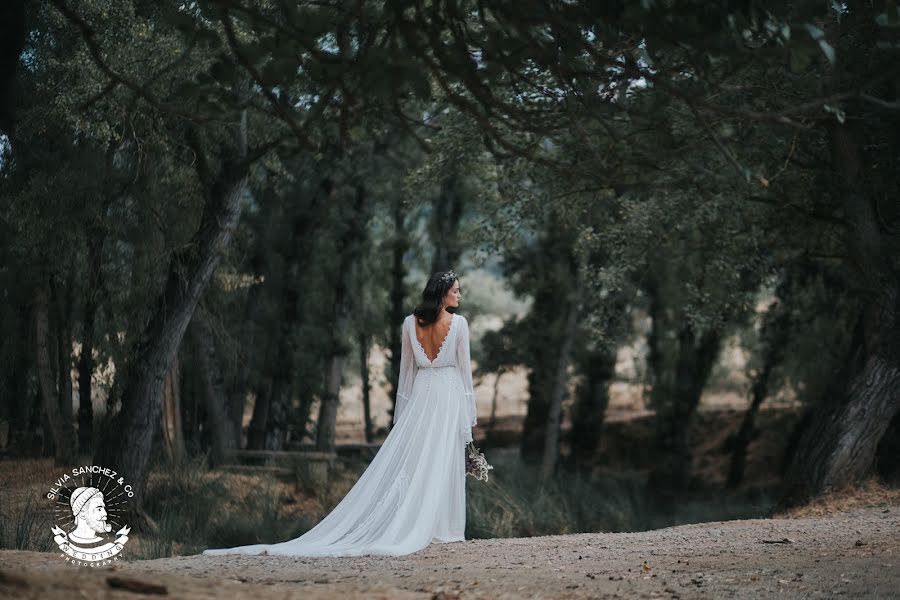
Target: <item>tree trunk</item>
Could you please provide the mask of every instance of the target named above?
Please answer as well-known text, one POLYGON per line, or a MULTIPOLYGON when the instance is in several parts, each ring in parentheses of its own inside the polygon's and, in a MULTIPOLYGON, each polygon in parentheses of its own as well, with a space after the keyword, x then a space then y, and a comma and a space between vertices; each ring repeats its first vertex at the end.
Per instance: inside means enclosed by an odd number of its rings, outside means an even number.
MULTIPOLYGON (((344 352, 332 352, 326 387, 320 406, 318 421, 316 447, 318 451, 333 451, 336 441, 336 420, 339 403, 339 394, 345 356, 344 352)), ((339 327, 336 331, 346 331, 346 327, 339 327)))
POLYGON ((98 304, 97 300, 101 290, 102 264, 102 237, 90 235, 87 242, 87 261, 89 270, 86 296, 84 304, 84 312, 82 346, 78 366, 79 396, 78 423, 78 443, 80 452, 89 453, 93 445, 92 377, 94 367, 93 352, 95 321, 98 304))
MULTIPOLYGON (((66 428, 71 428, 74 437, 74 426, 73 389, 71 373, 72 361, 72 330, 71 325, 73 309, 74 264, 70 263, 63 289, 59 289, 52 277, 50 279, 51 295, 55 309, 57 353, 58 402, 60 407, 61 417, 66 428)), ((75 452, 77 456, 77 442, 75 452)))
POLYGON ((756 436, 755 420, 761 405, 767 396, 772 372, 782 362, 785 347, 788 342, 790 327, 789 319, 790 307, 785 305, 789 300, 786 292, 791 288, 786 280, 780 285, 781 290, 776 301, 766 312, 760 334, 765 344, 764 349, 763 364, 753 383, 750 406, 745 414, 738 432, 732 441, 732 451, 726 489, 736 489, 743 479, 745 470, 747 450, 750 443, 756 436))
POLYGON ((166 377, 163 394, 162 415, 161 427, 164 451, 168 460, 172 463, 177 464, 181 463, 185 455, 185 451, 181 412, 180 360, 176 357, 172 367, 166 377))
MULTIPOLYGON (((271 208, 265 218, 265 222, 256 240, 250 263, 250 272, 254 280, 247 293, 247 299, 244 309, 243 321, 242 350, 236 374, 232 381, 228 393, 229 397, 230 419, 235 428, 234 436, 238 448, 243 447, 243 421, 248 391, 253 388, 252 375, 258 365, 259 357, 266 358, 266 351, 259 348, 257 344, 266 343, 257 338, 256 334, 259 327, 257 320, 263 294, 265 288, 263 283, 266 272, 267 253, 273 228, 281 216, 281 211, 271 208)), ((263 187, 263 202, 272 207, 276 201, 276 196, 271 185, 263 187)), ((248 430, 246 446, 250 447, 249 434, 248 430)))
POLYGON ((691 460, 689 432, 702 392, 719 352, 720 340, 719 332, 714 330, 707 331, 697 340, 693 328, 687 324, 681 324, 675 346, 662 351, 671 355, 662 360, 662 369, 655 373, 651 401, 656 410, 656 461, 648 479, 648 486, 655 491, 662 506, 669 506, 676 495, 686 489, 689 483, 691 460))
POLYGON ((392 427, 396 398, 396 389, 399 381, 402 344, 401 327, 407 313, 404 304, 406 294, 404 281, 407 271, 404 260, 404 256, 409 248, 408 235, 405 223, 406 210, 399 196, 393 200, 392 209, 394 227, 392 245, 392 258, 390 300, 390 318, 388 322, 392 324, 388 333, 388 341, 391 352, 390 367, 390 382, 392 391, 390 399, 389 419, 392 427))
POLYGON ((32 340, 32 321, 27 306, 17 305, 15 309, 15 330, 7 342, 13 345, 12 362, 4 377, 5 388, 4 393, 9 402, 0 402, 0 418, 6 418, 9 423, 7 445, 6 449, 19 456, 28 456, 33 446, 34 428, 30 427, 34 405, 33 399, 28 392, 28 381, 34 354, 31 348, 32 340))
POLYGON ((38 380, 44 413, 50 430, 47 436, 52 439, 55 449, 55 461, 57 465, 68 465, 73 463, 76 457, 75 438, 72 422, 64 420, 60 406, 51 365, 49 334, 49 294, 42 285, 34 290, 34 325, 36 348, 36 359, 38 380))
POLYGON ((886 484, 891 485, 895 485, 900 483, 900 411, 894 417, 886 432, 879 443, 876 455, 876 468, 879 475, 886 484))
POLYGON ((339 248, 340 258, 336 281, 330 362, 325 391, 321 402, 318 422, 316 447, 319 452, 334 452, 336 432, 336 421, 339 403, 339 396, 345 360, 348 353, 347 343, 350 333, 350 318, 352 311, 350 288, 353 275, 352 266, 357 263, 362 250, 367 219, 366 202, 367 198, 365 190, 361 185, 356 185, 354 192, 354 201, 351 211, 349 229, 342 238, 339 248))
POLYGON ((434 251, 432 258, 431 273, 448 270, 458 266, 461 253, 461 249, 459 241, 459 228, 465 204, 462 193, 460 176, 455 171, 442 180, 440 194, 432 203, 432 216, 430 220, 431 237, 434 251))
POLYGON ((272 384, 271 380, 266 380, 257 386, 252 417, 248 430, 248 435, 247 448, 251 450, 262 450, 265 446, 265 437, 268 421, 268 417, 271 400, 271 396, 272 384))
POLYGON ((861 178, 865 164, 859 146, 850 129, 849 120, 843 123, 833 122, 829 125, 832 159, 840 178, 844 212, 850 220, 847 241, 851 263, 858 271, 868 295, 857 352, 847 387, 831 396, 812 417, 813 421, 801 437, 786 474, 784 491, 776 509, 797 506, 834 489, 861 481, 872 467, 878 444, 895 415, 900 411, 900 277, 893 271, 890 234, 884 231, 875 212, 874 201, 865 194, 861 178))
POLYGON ((572 451, 568 467, 573 471, 581 469, 589 472, 593 465, 593 458, 598 446, 609 399, 608 387, 615 371, 616 355, 601 348, 590 354, 582 370, 585 376, 585 381, 578 391, 572 417, 572 427, 570 433, 570 444, 572 451))
POLYGON ((241 117, 237 161, 223 163, 216 179, 208 189, 198 230, 187 245, 175 252, 170 261, 165 289, 156 302, 156 307, 137 344, 132 368, 128 372, 122 395, 122 408, 102 439, 95 454, 95 463, 114 469, 131 482, 134 493, 132 508, 137 525, 152 525, 142 506, 149 468, 153 437, 159 423, 165 379, 173 364, 186 329, 194 311, 232 237, 240 215, 242 200, 246 190, 249 165, 245 162, 247 117, 245 111, 241 117))
POLYGON ((230 414, 222 369, 216 349, 215 340, 205 311, 201 305, 194 312, 190 330, 196 357, 196 362, 203 385, 203 394, 207 425, 210 438, 210 464, 214 467, 223 464, 231 453, 238 448, 234 425, 230 420, 230 414))
POLYGON ((293 205, 294 213, 286 214, 284 210, 277 211, 282 221, 291 218, 290 236, 282 251, 283 265, 279 274, 266 278, 272 282, 280 282, 280 287, 272 285, 266 289, 280 309, 276 329, 272 333, 266 346, 260 381, 256 386, 256 398, 253 414, 248 432, 248 449, 282 449, 289 431, 288 414, 290 397, 298 369, 295 364, 297 353, 294 332, 301 320, 301 296, 298 288, 310 250, 310 238, 312 233, 321 226, 323 207, 330 199, 330 182, 326 179, 318 193, 311 194, 307 205, 293 205))
POLYGON ((825 399, 821 406, 812 411, 810 424, 803 432, 785 474, 783 494, 777 505, 776 511, 804 504, 814 498, 839 488, 862 481, 872 468, 878 445, 892 420, 900 410, 900 367, 897 362, 900 352, 900 284, 882 292, 880 299, 867 306, 862 343, 857 346, 857 359, 852 362, 856 368, 846 388, 825 399))
POLYGON ((364 414, 364 435, 367 443, 372 443, 374 440, 374 430, 371 416, 369 376, 368 362, 369 336, 365 334, 358 335, 359 348, 360 370, 362 399, 364 414))
POLYGON ((541 475, 543 480, 547 480, 554 474, 559 457, 559 443, 562 409, 562 403, 565 398, 568 385, 568 368, 571 362, 572 349, 577 329, 580 304, 581 285, 576 285, 572 300, 570 299, 563 332, 562 342, 560 346, 546 428, 545 441, 541 467, 541 475))
POLYGON ((548 422, 558 379, 560 355, 567 329, 566 323, 568 314, 560 300, 570 298, 578 274, 572 247, 573 233, 557 215, 551 215, 547 221, 538 246, 524 258, 530 263, 528 267, 538 279, 534 285, 534 301, 529 315, 520 321, 518 335, 526 346, 522 351, 531 368, 528 377, 528 399, 520 445, 520 455, 523 461, 533 465, 542 465, 547 447, 548 422))
POLYGON ((287 440, 290 429, 288 415, 290 397, 289 374, 276 374, 271 389, 271 395, 269 403, 269 413, 264 438, 263 449, 273 451, 280 451, 284 449, 284 445, 287 440))
POLYGON ((496 372, 492 395, 491 415, 489 419, 488 428, 489 433, 493 432, 496 426, 496 418, 499 390, 499 383, 504 370, 500 369, 496 372))

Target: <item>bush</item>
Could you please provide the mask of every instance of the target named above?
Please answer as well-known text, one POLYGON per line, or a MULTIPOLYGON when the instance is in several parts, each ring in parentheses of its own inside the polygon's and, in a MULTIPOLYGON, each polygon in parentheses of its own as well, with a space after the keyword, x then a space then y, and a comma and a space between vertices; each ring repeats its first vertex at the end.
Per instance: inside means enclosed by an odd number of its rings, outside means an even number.
POLYGON ((650 493, 646 485, 646 475, 640 471, 625 471, 593 478, 560 470, 547 482, 541 482, 539 469, 525 464, 514 449, 489 449, 484 453, 493 467, 488 483, 467 478, 467 538, 500 538, 594 532, 620 532, 639 531, 695 522, 764 517, 773 500, 767 494, 757 497, 708 493, 685 497, 680 500, 673 515, 654 513, 650 493))
POLYGON ((149 481, 144 505, 147 512, 157 520, 159 533, 150 537, 142 534, 136 558, 154 558, 198 553, 207 548, 229 547, 258 543, 271 543, 296 537, 309 529, 315 523, 311 515, 292 516, 284 514, 283 508, 286 498, 283 485, 270 475, 238 475, 208 470, 203 456, 154 471, 149 481))
POLYGON ((6 491, 0 491, 0 548, 7 549, 43 552, 50 552, 55 546, 51 529, 53 525, 52 516, 43 505, 29 495, 17 501, 11 493, 6 491))

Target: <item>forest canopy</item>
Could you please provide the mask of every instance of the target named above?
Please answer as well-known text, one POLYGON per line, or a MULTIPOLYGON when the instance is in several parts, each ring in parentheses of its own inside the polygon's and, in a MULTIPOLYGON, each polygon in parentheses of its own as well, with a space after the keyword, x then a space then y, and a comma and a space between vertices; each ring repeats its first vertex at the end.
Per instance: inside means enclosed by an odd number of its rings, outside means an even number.
MULTIPOLYGON (((691 429, 704 391, 730 337, 743 335, 752 360, 745 418, 731 439, 727 485, 739 485, 760 404, 789 385, 804 406, 779 469, 781 505, 793 505, 897 464, 883 459, 897 445, 900 380, 900 12, 895 2, 618 2, 461 0, 356 2, 19 0, 5 6, 0 65, 0 254, 3 420, 9 425, 5 452, 52 456, 63 465, 83 454, 131 476, 140 510, 153 460, 205 453, 214 467, 239 450, 279 451, 308 438, 320 452, 335 452, 342 383, 352 364, 364 372, 373 346, 389 349, 387 386, 397 383, 401 324, 430 272, 465 266, 493 273, 511 293, 531 301, 525 315, 500 314, 501 325, 485 333, 477 360, 479 372, 500 374, 522 364, 529 370, 519 451, 544 476, 592 464, 597 452, 619 350, 633 340, 637 315, 646 316, 646 384, 654 417, 652 489, 672 499, 691 486, 691 429), (92 399, 103 393, 105 409, 96 415, 92 399)), ((364 384, 366 441, 377 438, 364 384)))

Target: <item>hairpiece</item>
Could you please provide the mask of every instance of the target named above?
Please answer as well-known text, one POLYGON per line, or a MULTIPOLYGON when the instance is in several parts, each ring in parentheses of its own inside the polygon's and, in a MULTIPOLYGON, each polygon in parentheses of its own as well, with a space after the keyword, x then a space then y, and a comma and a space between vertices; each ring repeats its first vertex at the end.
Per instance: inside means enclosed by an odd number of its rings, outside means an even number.
POLYGON ((441 276, 440 281, 444 283, 451 282, 459 277, 453 270, 449 270, 445 274, 441 276))

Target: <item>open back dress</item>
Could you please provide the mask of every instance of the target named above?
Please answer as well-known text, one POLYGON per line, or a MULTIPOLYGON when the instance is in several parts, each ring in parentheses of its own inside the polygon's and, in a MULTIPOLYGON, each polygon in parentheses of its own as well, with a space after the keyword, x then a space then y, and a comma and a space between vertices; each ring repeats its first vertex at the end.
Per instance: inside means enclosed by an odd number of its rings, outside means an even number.
POLYGON ((452 314, 449 329, 434 359, 430 361, 416 334, 414 314, 405 317, 402 327, 400 374, 395 399, 394 424, 372 461, 343 499, 318 524, 298 538, 274 544, 258 544, 229 548, 204 550, 203 555, 238 554, 260 554, 306 556, 404 555, 420 550, 433 542, 442 543, 465 540, 465 444, 472 440, 472 427, 477 424, 470 356, 469 326, 464 316, 452 314))

